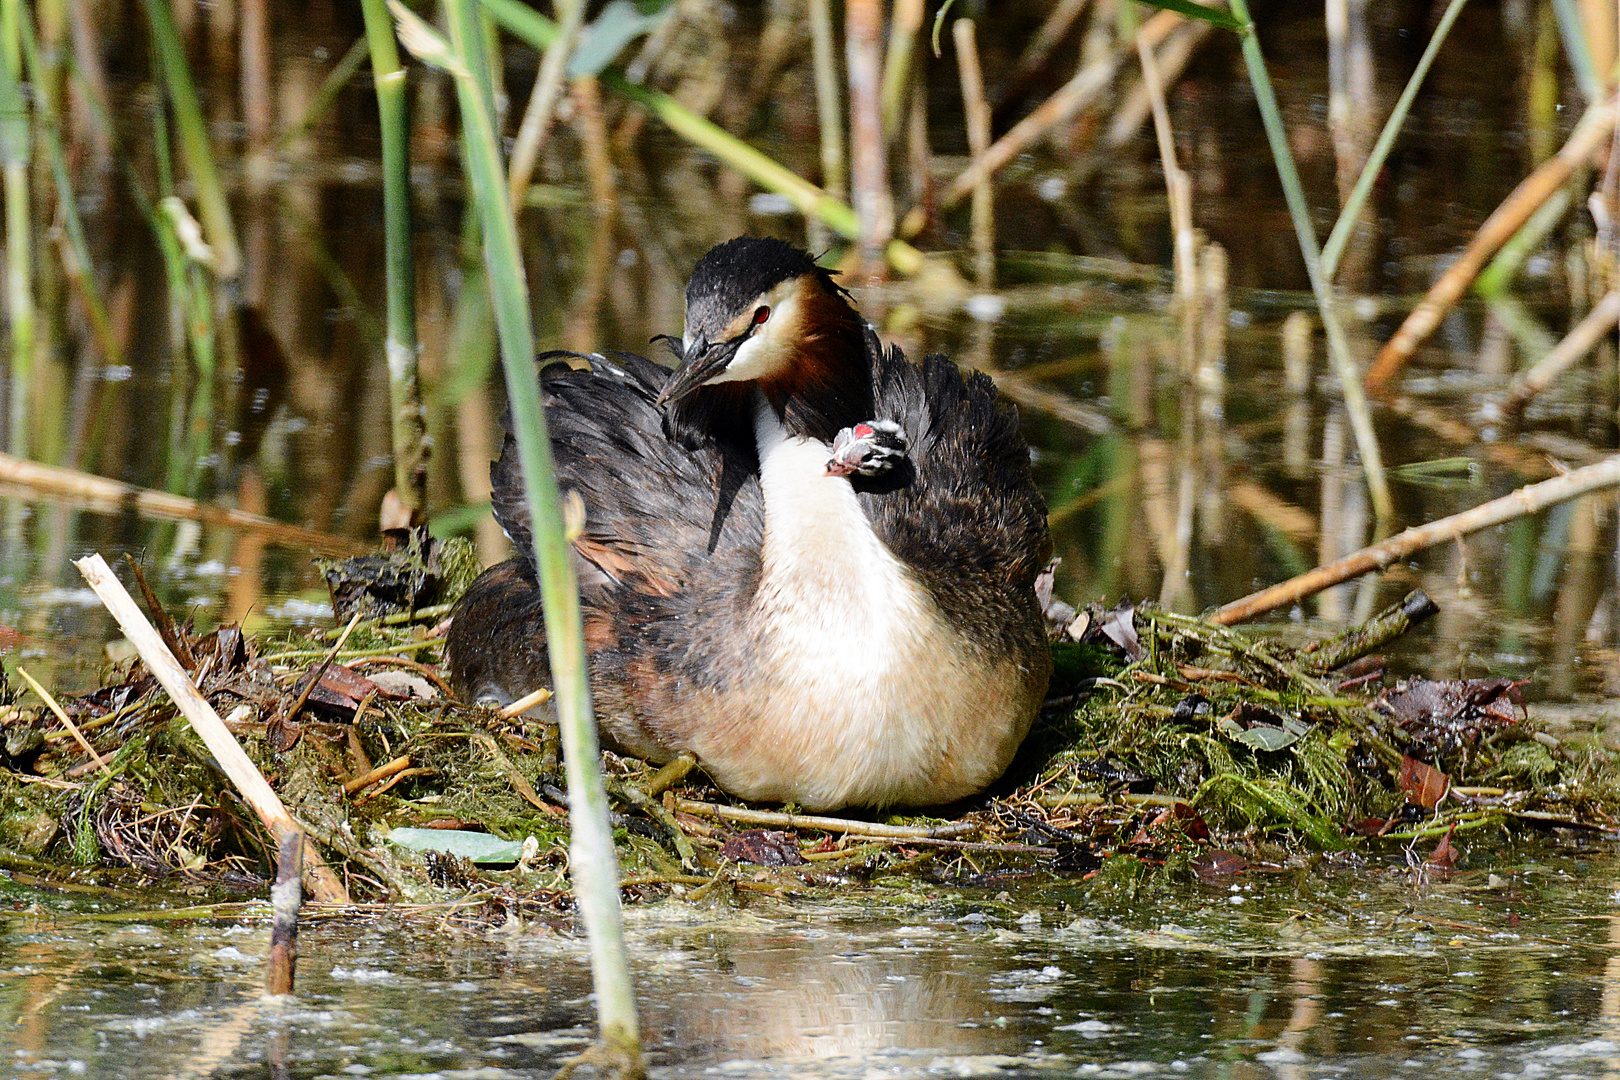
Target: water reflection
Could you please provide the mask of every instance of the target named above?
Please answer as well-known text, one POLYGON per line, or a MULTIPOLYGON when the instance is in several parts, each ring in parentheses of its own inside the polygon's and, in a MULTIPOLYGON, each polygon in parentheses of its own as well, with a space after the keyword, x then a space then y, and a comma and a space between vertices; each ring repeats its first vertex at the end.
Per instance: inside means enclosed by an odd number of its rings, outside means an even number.
MULTIPOLYGON (((1477 845, 1472 859, 1485 867, 1443 884, 1418 884, 1397 867, 1265 875, 1225 888, 1173 886, 1129 897, 1092 891, 1082 882, 1054 882, 1015 896, 908 897, 805 900, 740 910, 693 908, 678 900, 630 912, 631 941, 655 1076, 1207 1076, 1212 1077, 1605 1076, 1620 1068, 1620 920, 1620 867, 1608 853, 1525 862, 1515 850, 1477 845)), ((11 1076, 262 1077, 273 1046, 284 1045, 287 1076, 546 1076, 591 1036, 590 980, 582 942, 538 925, 469 932, 413 921, 316 923, 305 929, 296 1000, 272 1004, 261 997, 264 928, 202 923, 105 924, 76 919, 65 902, 11 886, 0 956, 0 1014, 11 1076)))

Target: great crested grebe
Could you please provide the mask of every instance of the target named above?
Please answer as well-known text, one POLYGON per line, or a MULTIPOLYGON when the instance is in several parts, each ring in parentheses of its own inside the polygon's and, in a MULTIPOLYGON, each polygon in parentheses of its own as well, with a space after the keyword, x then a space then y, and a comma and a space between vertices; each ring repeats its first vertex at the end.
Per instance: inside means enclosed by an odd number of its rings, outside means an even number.
MULTIPOLYGON (((880 342, 827 271, 787 242, 740 237, 712 249, 695 267, 686 292, 686 331, 674 372, 635 355, 590 356, 588 371, 552 364, 543 373, 547 420, 560 484, 584 500, 584 529, 574 541, 596 711, 602 733, 616 749, 659 763, 690 751, 720 788, 743 798, 795 803, 806 809, 938 805, 977 793, 1003 774, 1029 727, 1048 684, 1051 662, 1034 581, 1049 559, 1051 543, 1015 412, 982 373, 965 376, 943 355, 914 364, 880 342)), ((492 471, 494 511, 518 554, 482 574, 459 603, 447 642, 453 683, 466 699, 508 701, 550 681, 530 527, 511 435, 492 471)))

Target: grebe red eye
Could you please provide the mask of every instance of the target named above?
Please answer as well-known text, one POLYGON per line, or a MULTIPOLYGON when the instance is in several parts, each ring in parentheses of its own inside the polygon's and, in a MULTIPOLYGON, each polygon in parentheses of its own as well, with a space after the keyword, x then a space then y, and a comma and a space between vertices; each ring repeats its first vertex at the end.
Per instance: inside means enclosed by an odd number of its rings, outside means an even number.
POLYGON ((769 307, 762 306, 756 310, 753 320, 753 325, 757 327, 767 321, 771 312, 769 307))

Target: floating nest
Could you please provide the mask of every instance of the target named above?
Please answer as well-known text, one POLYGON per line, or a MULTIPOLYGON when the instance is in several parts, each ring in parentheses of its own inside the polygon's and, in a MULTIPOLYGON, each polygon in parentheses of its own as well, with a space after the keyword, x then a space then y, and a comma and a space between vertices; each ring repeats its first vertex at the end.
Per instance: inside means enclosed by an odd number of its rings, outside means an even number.
MULTIPOLYGON (((1506 830, 1591 837, 1616 831, 1616 763, 1599 745, 1569 745, 1536 728, 1512 680, 1389 681, 1372 651, 1433 609, 1418 594, 1347 635, 1305 645, 1223 628, 1148 605, 1082 612, 1059 631, 1052 696, 1008 776, 987 794, 929 817, 827 818, 743 805, 715 790, 701 774, 603 754, 626 897, 633 900, 679 893, 693 899, 842 888, 854 883, 985 886, 1021 879, 1135 880, 1159 867, 1216 881, 1258 866, 1392 852, 1427 874, 1455 868, 1464 834, 1506 830)), ((346 631, 252 641, 233 626, 198 634, 147 603, 167 643, 355 897, 472 921, 565 917, 569 910, 567 797, 554 730, 538 719, 465 706, 452 699, 438 669, 442 615, 476 569, 467 550, 406 536, 387 555, 326 568, 346 631)), ((135 882, 263 894, 273 873, 274 844, 152 677, 137 660, 109 674, 105 687, 48 707, 23 706, 0 672, 0 866, 44 886, 97 867, 107 888, 135 882)))

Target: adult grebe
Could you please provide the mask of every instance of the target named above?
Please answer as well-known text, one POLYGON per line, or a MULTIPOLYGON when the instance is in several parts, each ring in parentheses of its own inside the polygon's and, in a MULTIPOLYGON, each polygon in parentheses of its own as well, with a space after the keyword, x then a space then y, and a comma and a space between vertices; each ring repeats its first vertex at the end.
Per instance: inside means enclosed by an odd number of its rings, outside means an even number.
MULTIPOLYGON (((637 355, 590 356, 588 371, 553 364, 543 372, 547 419, 560 484, 584 500, 584 529, 574 541, 597 720, 610 746, 657 763, 690 751, 720 788, 743 798, 794 802, 805 809, 937 805, 977 793, 1002 774, 1030 726, 1048 684, 1051 662, 1034 581, 1051 554, 1043 501, 1034 487, 1015 412, 982 373, 964 376, 942 355, 916 365, 881 344, 825 269, 786 242, 741 237, 714 248, 695 267, 686 292, 686 332, 673 373, 637 355)), ((482 574, 459 603, 447 644, 453 684, 466 699, 509 701, 550 681, 530 528, 511 435, 492 471, 494 511, 518 553, 482 574)))

